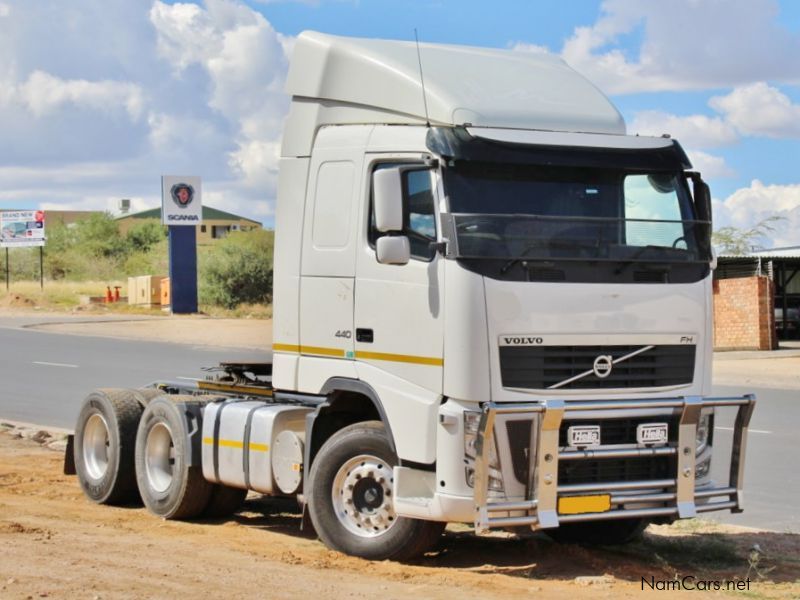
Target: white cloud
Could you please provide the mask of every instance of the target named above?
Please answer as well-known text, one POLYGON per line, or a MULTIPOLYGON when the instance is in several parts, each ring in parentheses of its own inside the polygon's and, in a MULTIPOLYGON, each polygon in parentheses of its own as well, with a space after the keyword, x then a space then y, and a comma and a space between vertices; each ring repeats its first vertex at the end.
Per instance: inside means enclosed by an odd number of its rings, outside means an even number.
POLYGON ((605 0, 601 6, 601 15, 593 25, 576 28, 572 36, 564 43, 561 54, 568 63, 591 80, 606 93, 617 94, 667 90, 708 89, 733 86, 763 79, 790 82, 800 80, 800 36, 777 24, 778 3, 774 0, 674 0, 667 2, 652 0, 605 0), (626 36, 641 34, 643 39, 640 47, 627 55, 620 47, 626 36))
POLYGON ((68 104, 76 107, 105 112, 113 112, 121 108, 135 121, 141 116, 145 102, 142 90, 139 86, 129 82, 103 81, 88 81, 84 79, 66 80, 36 69, 25 82, 17 86, 16 99, 20 101, 37 117, 47 115, 68 104))
POLYGON ((637 113, 632 121, 628 126, 628 132, 632 134, 651 135, 669 134, 676 138, 688 147, 706 148, 730 145, 738 140, 736 129, 728 122, 718 117, 710 117, 703 115, 677 116, 662 111, 652 110, 637 113))
POLYGON ((208 12, 198 5, 189 3, 178 3, 171 5, 156 1, 150 10, 149 15, 151 21, 158 33, 157 41, 159 54, 169 61, 178 72, 196 63, 203 63, 219 51, 222 44, 221 34, 215 27, 208 12))
POLYGON ((790 99, 778 89, 763 82, 758 82, 753 84, 736 88, 729 95, 710 98, 709 105, 723 115, 725 119, 745 135, 779 138, 800 138, 800 105, 792 103, 790 99))
POLYGON ((245 144, 241 144, 239 149, 231 154, 229 163, 233 169, 243 177, 245 184, 251 187, 272 189, 277 183, 277 164, 280 152, 280 146, 278 142, 251 141, 245 144))
POLYGON ((199 6, 182 4, 168 5, 157 0, 150 11, 150 18, 157 32, 159 53, 179 72, 193 65, 201 67, 208 75, 212 90, 208 104, 236 127, 236 148, 229 153, 227 163, 246 186, 274 189, 278 154, 274 151, 280 137, 283 119, 288 110, 289 100, 282 89, 288 67, 286 50, 292 43, 290 39, 277 33, 263 16, 236 2, 221 0, 208 0, 205 10, 199 6))
POLYGON ((545 46, 519 41, 509 45, 510 49, 514 51, 526 52, 530 53, 541 54, 551 54, 550 49, 545 46))
POLYGON ((730 167, 722 157, 695 150, 687 150, 687 154, 695 170, 699 171, 703 175, 705 179, 723 178, 732 177, 736 175, 735 171, 730 167))
POLYGON ((159 205, 159 176, 167 171, 202 175, 206 199, 221 209, 269 218, 275 193, 278 143, 289 100, 282 91, 294 38, 277 33, 265 18, 240 0, 207 0, 197 3, 115 0, 81 0, 81 5, 57 0, 0 0, 0 165, 0 202, 3 207, 41 205, 91 209, 113 209, 120 198, 137 199, 134 209, 159 205))
POLYGON ((743 229, 749 229, 766 218, 776 215, 784 217, 785 221, 776 224, 776 229, 765 242, 766 247, 776 247, 794 245, 798 243, 797 233, 800 229, 800 184, 778 185, 766 185, 758 180, 753 180, 749 187, 739 189, 723 200, 714 200, 714 208, 715 228, 728 225, 743 229))

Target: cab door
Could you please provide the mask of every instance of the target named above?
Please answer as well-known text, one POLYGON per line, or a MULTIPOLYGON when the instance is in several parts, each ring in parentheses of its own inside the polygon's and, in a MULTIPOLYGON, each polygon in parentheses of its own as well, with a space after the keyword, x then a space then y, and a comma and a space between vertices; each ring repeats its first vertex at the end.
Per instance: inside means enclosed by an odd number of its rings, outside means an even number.
MULTIPOLYGON (((408 237, 411 253, 409 263, 402 265, 379 264, 376 255, 375 242, 382 234, 375 227, 371 198, 366 215, 366 235, 358 249, 354 323, 355 331, 355 356, 359 365, 367 365, 434 394, 440 394, 442 390, 443 360, 443 259, 433 245, 440 239, 435 170, 425 167, 424 163, 402 162, 403 166, 419 166, 402 174, 404 223, 402 234, 408 237)), ((371 196, 372 178, 377 169, 398 167, 396 154, 394 158, 376 158, 366 164, 366 173, 371 196)), ((366 369, 359 372, 363 379, 368 379, 366 369)))
POLYGON ((323 128, 317 136, 309 170, 309 183, 305 208, 301 266, 298 390, 316 394, 330 377, 355 377, 353 362, 354 329, 353 324, 358 216, 364 148, 371 130, 369 126, 323 128))

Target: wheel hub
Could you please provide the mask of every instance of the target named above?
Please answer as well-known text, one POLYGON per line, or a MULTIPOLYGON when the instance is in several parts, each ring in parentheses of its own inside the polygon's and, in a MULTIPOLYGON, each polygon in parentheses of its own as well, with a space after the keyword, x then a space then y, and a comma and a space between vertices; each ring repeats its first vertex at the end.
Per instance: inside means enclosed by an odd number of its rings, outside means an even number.
POLYGON ((106 472, 108 467, 109 457, 109 431, 107 423, 102 415, 96 413, 91 415, 86 423, 83 434, 83 458, 87 473, 92 479, 97 480, 102 479, 106 472))
POLYGON ((145 446, 145 470, 149 485, 155 492, 165 492, 171 484, 173 479, 174 458, 175 454, 172 435, 170 429, 163 423, 157 423, 148 433, 145 446))
POLYGON ((391 466, 381 459, 370 455, 361 455, 352 458, 342 465, 335 476, 332 492, 333 504, 340 522, 351 532, 362 537, 375 537, 386 532, 398 521, 393 507, 392 494, 393 479, 391 466))

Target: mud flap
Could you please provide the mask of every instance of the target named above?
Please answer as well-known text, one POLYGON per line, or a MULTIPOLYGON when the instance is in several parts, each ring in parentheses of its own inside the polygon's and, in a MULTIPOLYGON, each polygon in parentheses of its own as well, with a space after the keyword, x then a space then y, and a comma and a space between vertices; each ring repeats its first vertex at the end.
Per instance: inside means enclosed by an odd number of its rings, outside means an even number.
POLYGON ((74 458, 74 435, 67 435, 67 446, 65 451, 63 473, 66 475, 77 475, 74 458))

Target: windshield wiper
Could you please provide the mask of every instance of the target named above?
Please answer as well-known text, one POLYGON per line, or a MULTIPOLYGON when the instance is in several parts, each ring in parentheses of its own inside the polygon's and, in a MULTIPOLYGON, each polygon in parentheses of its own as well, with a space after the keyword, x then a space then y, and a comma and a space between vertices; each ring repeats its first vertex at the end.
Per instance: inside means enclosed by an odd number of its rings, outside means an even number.
POLYGON ((516 257, 510 260, 501 267, 499 272, 502 275, 506 274, 513 266, 520 262, 525 260, 527 254, 531 251, 543 245, 541 242, 536 242, 538 243, 531 244, 525 247, 518 257, 516 257))
MULTIPOLYGON (((595 243, 582 243, 575 240, 570 241, 552 240, 545 242, 539 242, 531 244, 524 248, 520 255, 511 259, 501 267, 500 274, 504 274, 510 270, 513 266, 527 258, 527 254, 532 250, 541 246, 554 247, 558 247, 570 249, 594 249, 596 254, 599 249, 599 240, 595 243)), ((550 256, 537 259, 543 262, 559 261, 559 257, 554 257, 550 256)), ((582 257, 590 261, 599 259, 596 255, 593 257, 582 257)), ((577 256, 574 258, 582 258, 577 256)))
POLYGON ((622 273, 632 264, 645 252, 648 250, 656 250, 663 254, 665 249, 663 246, 650 245, 649 244, 640 248, 629 257, 625 259, 621 259, 622 265, 615 270, 615 274, 618 275, 622 273))

